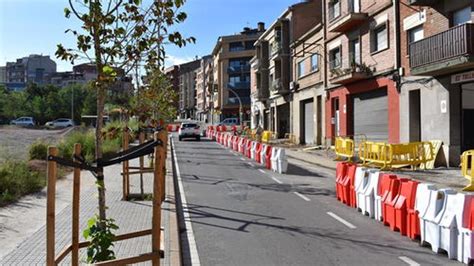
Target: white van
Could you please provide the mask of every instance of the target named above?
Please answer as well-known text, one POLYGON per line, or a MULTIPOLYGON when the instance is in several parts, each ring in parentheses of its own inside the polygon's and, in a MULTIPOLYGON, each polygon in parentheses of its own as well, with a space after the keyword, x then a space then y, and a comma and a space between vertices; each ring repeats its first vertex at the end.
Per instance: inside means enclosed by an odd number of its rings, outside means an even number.
POLYGON ((219 123, 219 125, 223 125, 228 126, 238 125, 239 123, 239 119, 237 118, 227 118, 225 119, 219 123))

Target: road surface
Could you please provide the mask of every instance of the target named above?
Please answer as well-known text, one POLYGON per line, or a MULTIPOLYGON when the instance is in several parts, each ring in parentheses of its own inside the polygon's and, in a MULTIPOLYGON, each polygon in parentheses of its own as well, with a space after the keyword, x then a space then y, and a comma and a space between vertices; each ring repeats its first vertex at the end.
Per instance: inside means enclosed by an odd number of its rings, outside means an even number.
POLYGON ((365 216, 337 201, 335 197, 335 173, 331 170, 315 166, 299 161, 290 160, 289 173, 283 175, 270 172, 249 159, 205 138, 200 141, 180 141, 174 136, 174 145, 181 184, 181 197, 184 197, 183 208, 187 222, 185 249, 189 247, 184 264, 219 265, 462 265, 456 261, 450 260, 444 255, 436 255, 427 247, 421 247, 418 243, 391 231, 380 223, 365 216))

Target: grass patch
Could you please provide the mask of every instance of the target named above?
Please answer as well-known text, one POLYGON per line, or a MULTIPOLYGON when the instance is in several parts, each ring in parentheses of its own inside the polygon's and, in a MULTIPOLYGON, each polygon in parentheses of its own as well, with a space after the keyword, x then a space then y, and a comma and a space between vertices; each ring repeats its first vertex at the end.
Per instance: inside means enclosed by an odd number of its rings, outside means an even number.
POLYGON ((8 161, 0 166, 0 206, 3 206, 15 201, 20 197, 24 195, 40 191, 46 184, 46 174, 42 172, 31 170, 26 162, 16 162, 8 161))

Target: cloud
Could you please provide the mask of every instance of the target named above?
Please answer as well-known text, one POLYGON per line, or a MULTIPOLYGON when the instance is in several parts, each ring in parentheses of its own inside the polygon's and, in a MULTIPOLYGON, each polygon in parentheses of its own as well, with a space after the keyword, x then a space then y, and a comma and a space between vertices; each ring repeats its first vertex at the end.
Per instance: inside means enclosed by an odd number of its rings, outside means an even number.
POLYGON ((180 57, 172 55, 167 55, 165 61, 165 67, 173 66, 174 65, 178 65, 189 62, 194 60, 194 58, 192 57, 180 57))

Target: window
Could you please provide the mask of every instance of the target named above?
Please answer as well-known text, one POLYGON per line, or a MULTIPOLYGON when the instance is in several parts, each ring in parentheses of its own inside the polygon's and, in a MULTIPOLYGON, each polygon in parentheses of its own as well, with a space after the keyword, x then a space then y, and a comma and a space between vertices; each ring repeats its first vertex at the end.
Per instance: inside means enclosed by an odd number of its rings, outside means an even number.
POLYGON ((372 52, 377 52, 382 50, 388 48, 388 37, 387 24, 384 24, 379 26, 373 30, 371 35, 372 37, 372 52))
POLYGON ((342 48, 338 47, 331 50, 330 49, 329 55, 330 65, 330 69, 334 69, 342 67, 341 66, 341 60, 342 56, 341 49, 342 48))
POLYGON ((470 6, 463 8, 454 12, 453 13, 452 22, 453 26, 455 26, 463 24, 472 22, 472 17, 471 19, 472 13, 471 15, 472 11, 472 10, 471 6, 470 6))
POLYGON ((245 41, 245 50, 253 50, 255 49, 254 42, 255 41, 245 41))
POLYGON ((299 77, 303 76, 305 71, 304 68, 304 61, 301 61, 297 64, 298 76, 299 77))
POLYGON ((424 34, 423 27, 421 24, 420 26, 418 26, 409 30, 408 31, 408 42, 410 43, 418 41, 424 38, 424 34))
POLYGON ((333 0, 333 1, 329 3, 329 20, 332 20, 340 16, 341 12, 340 2, 339 0, 333 0))
POLYGON ((361 53, 359 37, 350 41, 349 46, 350 44, 349 50, 350 48, 350 61, 351 65, 353 64, 360 65, 361 63, 361 53))
POLYGON ((317 71, 319 67, 319 63, 318 60, 319 62, 318 54, 313 54, 311 57, 311 71, 314 72, 312 71, 317 71))
POLYGON ((242 51, 244 50, 244 46, 242 42, 232 42, 230 43, 229 44, 229 50, 230 52, 237 51, 242 51))

